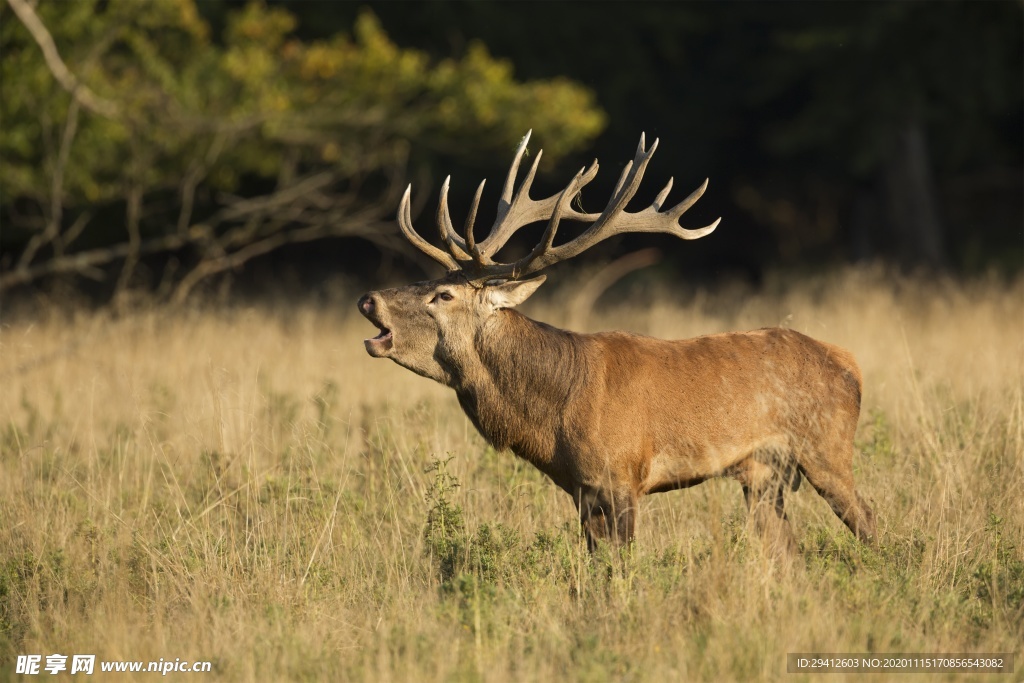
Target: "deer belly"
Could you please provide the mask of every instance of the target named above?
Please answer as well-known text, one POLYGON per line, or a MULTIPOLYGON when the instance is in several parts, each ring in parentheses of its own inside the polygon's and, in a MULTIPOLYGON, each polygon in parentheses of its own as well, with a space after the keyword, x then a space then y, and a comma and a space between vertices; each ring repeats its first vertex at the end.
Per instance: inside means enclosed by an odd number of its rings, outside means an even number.
POLYGON ((644 493, 668 491, 696 485, 710 478, 721 476, 730 468, 758 451, 767 450, 789 450, 788 441, 784 436, 772 436, 747 442, 714 445, 710 444, 686 444, 680 443, 659 449, 653 456, 642 489, 644 493))

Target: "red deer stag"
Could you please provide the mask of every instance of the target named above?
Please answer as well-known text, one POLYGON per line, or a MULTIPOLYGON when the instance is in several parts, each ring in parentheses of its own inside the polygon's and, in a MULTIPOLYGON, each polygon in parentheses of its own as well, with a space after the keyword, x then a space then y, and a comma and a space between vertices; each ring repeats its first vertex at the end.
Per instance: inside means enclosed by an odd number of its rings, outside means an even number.
POLYGON ((578 334, 531 320, 514 310, 544 282, 545 275, 523 279, 619 233, 664 232, 689 241, 711 233, 720 221, 696 230, 681 229, 677 219, 704 194, 708 181, 675 207, 661 210, 672 186, 671 179, 649 207, 632 214, 624 209, 635 194, 659 141, 647 148, 642 135, 634 160, 626 165, 606 207, 600 214, 577 212, 570 203, 598 173, 597 161, 580 171, 559 194, 537 201, 528 196, 541 156, 540 151, 519 188, 513 187, 529 135, 519 145, 504 186, 495 221, 486 239, 476 241, 473 226, 485 183, 477 189, 462 238, 454 230, 447 204, 448 179, 442 187, 436 221, 447 252, 427 243, 412 227, 408 187, 399 206, 398 222, 408 241, 450 271, 443 278, 365 294, 358 302, 359 310, 381 333, 364 343, 370 356, 387 359, 454 389, 467 416, 490 443, 528 460, 573 497, 591 550, 602 538, 619 543, 632 539, 639 496, 692 486, 712 477, 729 476, 739 480, 756 529, 772 547, 786 554, 795 547, 784 508, 784 495, 805 477, 860 540, 871 543, 875 534, 874 514, 855 489, 852 465, 854 433, 860 410, 861 375, 851 353, 792 330, 773 328, 668 341, 622 332, 578 334), (498 263, 493 257, 519 228, 538 221, 548 221, 541 241, 526 256, 511 263, 498 263), (563 244, 553 245, 562 218, 591 224, 577 238, 563 244))

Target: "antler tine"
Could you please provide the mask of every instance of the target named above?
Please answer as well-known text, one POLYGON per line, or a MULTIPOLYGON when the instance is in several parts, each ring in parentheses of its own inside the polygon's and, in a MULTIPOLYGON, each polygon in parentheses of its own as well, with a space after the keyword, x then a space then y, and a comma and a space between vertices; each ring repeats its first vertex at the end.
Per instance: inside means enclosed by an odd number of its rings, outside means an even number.
MULTIPOLYGON (((635 153, 634 160, 630 160, 624 167, 617 182, 615 187, 612 192, 612 197, 616 197, 622 188, 634 165, 645 153, 645 133, 642 131, 637 150, 635 153)), ((657 145, 657 138, 648 157, 652 155, 657 145)))
POLYGON ((558 197, 554 208, 542 238, 530 253, 526 256, 512 264, 513 274, 521 272, 530 272, 531 264, 551 249, 562 215, 566 208, 569 201, 579 192, 580 181, 586 170, 584 166, 574 177, 572 181, 565 187, 558 197))
POLYGON ((455 231, 452 222, 447 200, 451 176, 448 175, 441 188, 436 220, 441 238, 447 245, 450 253, 457 261, 470 259, 465 244, 455 231))
POLYGON ((622 213, 627 203, 632 199, 640 185, 647 165, 657 148, 659 140, 656 138, 649 151, 644 150, 644 135, 642 132, 635 159, 626 166, 628 173, 624 173, 608 205, 599 218, 581 237, 592 231, 597 232, 601 231, 605 225, 613 221, 615 217, 622 213))
POLYGON ((694 229, 686 229, 679 227, 671 233, 685 240, 693 240, 701 238, 713 232, 721 222, 721 218, 718 218, 710 224, 702 228, 694 229))
POLYGON ((674 178, 670 177, 665 187, 657 196, 652 204, 655 208, 660 209, 668 195, 673 185, 674 178))
POLYGON ((674 207, 665 212, 677 218, 690 208, 698 200, 702 197, 709 184, 709 179, 706 178, 701 185, 682 201, 674 207))
POLYGON ((502 193, 501 199, 505 202, 510 204, 512 199, 515 179, 518 172, 519 165, 532 133, 531 128, 521 140, 506 178, 502 193))
MULTIPOLYGON (((512 193, 512 187, 507 179, 503 194, 495 220, 487 237, 480 245, 481 255, 488 258, 499 250, 519 227, 540 218, 529 219, 524 222, 509 219, 509 215, 515 217, 524 209, 530 209, 535 202, 528 197, 530 189, 543 154, 543 149, 539 149, 530 168, 521 185, 512 193)), ((518 171, 518 165, 521 158, 517 152, 517 156, 513 163, 508 178, 514 180, 513 173, 518 171)))
POLYGON ((674 207, 662 213, 671 218, 674 228, 671 233, 685 240, 691 240, 698 239, 714 231, 720 222, 721 218, 716 219, 714 222, 702 228, 694 229, 686 229, 676 225, 678 218, 690 208, 696 201, 702 197, 707 188, 710 180, 706 179, 701 185, 685 199, 674 207))
POLYGON ((474 225, 476 216, 486 181, 484 178, 479 185, 474 197, 465 225, 465 241, 467 249, 478 266, 484 265, 484 260, 475 242, 474 229, 474 225))
MULTIPOLYGON (((525 152, 532 133, 532 128, 523 137, 518 146, 504 183, 495 221, 488 235, 478 247, 482 256, 488 256, 500 249, 510 236, 511 232, 502 239, 502 228, 506 219, 516 202, 513 198, 515 182, 521 160, 525 152), (501 239, 500 245, 492 248, 493 244, 501 239)), ((528 179, 531 183, 539 159, 539 154, 528 175, 528 179)), ((522 191, 514 193, 516 201, 522 197, 522 191)))
POLYGON ((617 197, 623 186, 633 167, 634 161, 630 160, 624 167, 616 184, 611 194, 612 198, 617 197))
POLYGON ((438 249, 424 240, 415 230, 412 224, 410 203, 411 189, 411 183, 403 195, 398 212, 397 219, 400 228, 405 237, 419 250, 446 268, 450 271, 459 270, 459 266, 452 256, 438 249))

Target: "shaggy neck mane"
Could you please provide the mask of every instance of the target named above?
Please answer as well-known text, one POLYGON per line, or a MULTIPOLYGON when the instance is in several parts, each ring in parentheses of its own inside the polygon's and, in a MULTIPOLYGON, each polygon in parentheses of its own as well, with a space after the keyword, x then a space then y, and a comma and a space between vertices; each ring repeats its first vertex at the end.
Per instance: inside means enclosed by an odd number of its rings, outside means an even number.
POLYGON ((582 338, 576 334, 534 321, 513 310, 502 310, 493 315, 475 339, 476 361, 456 390, 462 407, 478 429, 497 449, 508 448, 544 470, 554 451, 556 428, 575 392, 584 382, 587 372, 582 338))

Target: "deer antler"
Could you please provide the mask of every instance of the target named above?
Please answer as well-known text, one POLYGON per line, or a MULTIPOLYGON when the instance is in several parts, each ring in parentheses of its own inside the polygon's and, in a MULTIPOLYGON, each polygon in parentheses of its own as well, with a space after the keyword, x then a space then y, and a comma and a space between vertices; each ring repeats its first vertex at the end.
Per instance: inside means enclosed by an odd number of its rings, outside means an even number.
POLYGON ((560 193, 541 200, 533 200, 528 195, 542 155, 540 150, 518 190, 514 188, 519 166, 530 136, 531 130, 520 142, 505 182, 495 221, 483 242, 476 243, 473 228, 485 181, 479 184, 466 222, 464 239, 455 232, 448 207, 447 196, 451 177, 445 180, 441 190, 437 219, 440 236, 448 249, 447 253, 431 245, 416 233, 412 225, 410 210, 410 185, 403 196, 398 215, 399 226, 412 244, 451 271, 462 271, 472 279, 500 277, 518 277, 536 272, 577 255, 596 244, 614 235, 632 232, 664 232, 689 241, 713 232, 721 218, 706 227, 690 230, 679 227, 678 220, 703 194, 709 184, 707 180, 687 198, 672 208, 661 210, 674 182, 671 178, 649 207, 634 213, 623 210, 638 189, 649 161, 657 148, 658 139, 647 150, 643 133, 634 159, 626 165, 605 209, 599 214, 577 212, 569 204, 582 188, 596 177, 599 167, 596 159, 589 167, 583 167, 560 193), (544 220, 548 221, 543 237, 528 255, 512 263, 497 263, 492 258, 521 227, 544 220), (580 236, 564 244, 552 246, 561 219, 592 223, 580 236))

